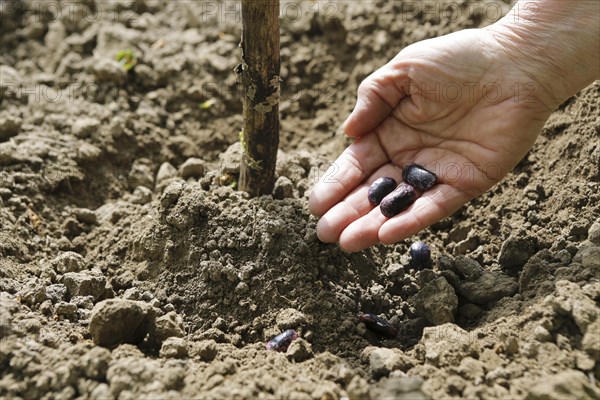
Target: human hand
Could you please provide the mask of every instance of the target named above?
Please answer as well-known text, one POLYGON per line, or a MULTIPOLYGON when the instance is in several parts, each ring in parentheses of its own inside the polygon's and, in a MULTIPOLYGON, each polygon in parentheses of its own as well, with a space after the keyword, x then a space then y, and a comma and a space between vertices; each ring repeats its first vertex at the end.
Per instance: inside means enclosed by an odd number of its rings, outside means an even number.
POLYGON ((489 189, 510 171, 532 146, 544 123, 558 104, 540 83, 546 78, 542 75, 533 76, 518 64, 492 32, 485 29, 472 29, 420 42, 403 49, 393 60, 367 78, 359 87, 356 107, 344 124, 344 131, 349 136, 358 138, 343 153, 313 189, 309 202, 310 212, 321 217, 317 227, 318 237, 325 242, 338 242, 346 251, 358 251, 378 243, 393 243, 409 237, 441 219, 450 215, 468 201, 489 189), (373 208, 367 200, 368 186, 379 177, 390 176, 400 183, 403 165, 415 162, 438 174, 439 184, 425 193, 402 213, 390 219, 383 216, 378 207, 373 208))

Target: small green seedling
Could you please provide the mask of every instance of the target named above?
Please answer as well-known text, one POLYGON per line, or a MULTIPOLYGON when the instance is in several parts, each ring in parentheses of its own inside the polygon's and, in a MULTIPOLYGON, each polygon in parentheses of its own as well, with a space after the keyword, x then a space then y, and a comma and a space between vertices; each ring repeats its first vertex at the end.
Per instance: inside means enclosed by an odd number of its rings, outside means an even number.
POLYGON ((120 50, 117 54, 115 58, 123 67, 127 72, 133 69, 137 63, 137 58, 134 52, 130 48, 125 50, 120 50))
POLYGON ((216 99, 212 98, 210 99, 205 101, 199 104, 199 108, 202 109, 208 109, 215 104, 216 104, 216 99))

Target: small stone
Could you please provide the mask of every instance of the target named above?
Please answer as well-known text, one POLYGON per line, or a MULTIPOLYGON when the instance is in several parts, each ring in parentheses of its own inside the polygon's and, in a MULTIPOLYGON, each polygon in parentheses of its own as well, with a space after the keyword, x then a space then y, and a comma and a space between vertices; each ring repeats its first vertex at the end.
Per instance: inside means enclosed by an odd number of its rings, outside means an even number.
POLYGON ((80 118, 74 122, 71 128, 72 133, 77 137, 82 139, 90 136, 94 132, 98 130, 100 126, 100 121, 94 118, 80 118))
POLYGON ((414 366, 414 362, 410 357, 405 355, 400 349, 376 348, 370 352, 369 361, 372 375, 374 379, 378 379, 384 376, 388 376, 394 370, 406 371, 414 366))
POLYGON ((435 325, 439 325, 449 322, 454 322, 454 318, 458 307, 458 299, 454 290, 444 277, 440 277, 426 284, 415 296, 415 305, 417 312, 431 323, 435 325))
POLYGON ((160 166, 156 176, 156 184, 158 187, 162 183, 168 179, 175 177, 177 175, 177 171, 173 165, 167 162, 163 162, 160 166))
POLYGON ((184 180, 191 177, 195 178, 199 178, 203 176, 205 172, 205 167, 204 163, 201 159, 195 158, 189 158, 180 166, 179 170, 179 174, 184 180))
POLYGON ((418 191, 424 192, 431 189, 437 182, 437 176, 432 172, 417 164, 411 164, 404 167, 402 175, 405 182, 415 187, 418 191))
POLYGON ((273 195, 275 199, 281 200, 287 198, 293 198, 294 192, 294 185, 292 181, 288 178, 284 176, 280 176, 276 181, 274 185, 273 195))
POLYGON ((92 311, 89 328, 94 343, 107 347, 122 343, 130 343, 135 344, 141 342, 150 331, 155 322, 155 313, 151 306, 143 302, 118 299, 105 300, 97 304, 92 311))
POLYGON ((600 219, 595 221, 589 229, 588 232, 588 240, 594 244, 598 246, 600 246, 600 219))
POLYGON ((85 263, 83 258, 80 254, 73 252, 65 252, 53 259, 51 263, 57 273, 63 274, 69 272, 78 272, 83 270, 86 268, 85 263))
POLYGON ((522 268, 529 259, 531 257, 536 253, 537 242, 533 237, 517 238, 511 236, 503 243, 498 256, 498 262, 503 269, 514 270, 518 270, 522 268))
POLYGON ((84 271, 82 272, 71 272, 64 274, 62 283, 67 287, 69 295, 72 297, 79 296, 92 296, 96 300, 100 299, 104 293, 106 284, 106 278, 100 273, 95 273, 91 271, 84 271))
POLYGON ((460 255, 455 258, 455 262, 454 264, 457 270, 469 281, 474 280, 478 278, 483 274, 484 270, 477 261, 463 255, 460 255))
POLYGON ((291 343, 286 353, 286 357, 290 360, 294 361, 299 362, 309 359, 313 357, 313 353, 311 344, 302 338, 298 338, 291 343))
POLYGON ((183 319, 176 312, 172 311, 156 319, 156 326, 154 334, 154 338, 160 343, 161 343, 166 339, 170 337, 183 337, 185 334, 183 323, 183 319))
POLYGON ((582 372, 574 370, 566 370, 553 375, 546 375, 539 378, 528 386, 528 392, 525 397, 525 400, 536 400, 540 399, 549 400, 580 399, 587 399, 598 398, 598 392, 590 383, 588 377, 582 372))
POLYGON ((186 342, 184 339, 176 337, 168 337, 163 343, 160 350, 160 356, 166 358, 184 358, 188 356, 188 351, 186 342))
POLYGON ((413 187, 405 183, 401 183, 396 190, 395 190, 383 199, 380 204, 380 211, 385 217, 390 218, 400 213, 410 206, 419 196, 413 187))
POLYGON ((514 295, 517 291, 518 287, 517 282, 512 278, 499 271, 490 271, 482 274, 479 278, 474 281, 460 283, 459 293, 469 301, 478 305, 485 305, 496 302, 502 298, 514 295))

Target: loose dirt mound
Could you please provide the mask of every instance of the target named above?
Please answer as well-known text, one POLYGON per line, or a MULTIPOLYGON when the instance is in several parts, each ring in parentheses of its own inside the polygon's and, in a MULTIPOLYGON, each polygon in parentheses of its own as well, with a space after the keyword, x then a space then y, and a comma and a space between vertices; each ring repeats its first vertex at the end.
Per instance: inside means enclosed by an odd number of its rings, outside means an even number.
POLYGON ((430 244, 436 261, 433 270, 413 271, 406 256, 410 241, 351 254, 318 241, 306 203, 312 185, 346 143, 335 130, 352 108, 358 83, 409 43, 465 28, 483 26, 509 9, 506 3, 465 3, 452 19, 420 10, 417 2, 282 2, 282 144, 275 195, 252 199, 235 190, 239 169, 240 91, 233 71, 239 60, 240 21, 233 2, 168 2, 144 0, 128 3, 56 3, 57 7, 31 1, 0 2, 0 334, 0 395, 10 398, 316 398, 590 398, 599 396, 597 381, 600 376, 600 84, 591 85, 554 112, 533 149, 501 184, 416 237, 430 244), (358 311, 377 313, 400 329, 396 339, 382 339, 356 320, 358 311), (266 350, 264 343, 288 327, 300 333, 285 354, 266 350), (131 48, 138 61, 128 73, 114 58, 117 52, 131 48))

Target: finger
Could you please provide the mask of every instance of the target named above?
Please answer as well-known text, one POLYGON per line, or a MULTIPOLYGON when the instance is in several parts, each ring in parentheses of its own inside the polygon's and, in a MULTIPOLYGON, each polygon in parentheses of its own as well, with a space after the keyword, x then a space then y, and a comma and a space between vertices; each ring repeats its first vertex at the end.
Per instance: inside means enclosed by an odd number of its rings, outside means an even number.
POLYGON ((379 125, 392 111, 399 103, 401 99, 405 96, 405 92, 402 88, 408 78, 405 68, 395 68, 391 63, 389 63, 365 79, 360 85, 357 92, 357 101, 354 109, 342 126, 346 135, 354 137, 360 137, 376 129, 379 125))
POLYGON ((381 212, 378 206, 363 217, 354 221, 345 228, 341 233, 339 239, 340 247, 346 251, 351 252, 357 252, 379 243, 379 239, 378 234, 381 227, 386 221, 387 219, 381 212))
POLYGON ((407 238, 417 233, 438 221, 449 216, 473 197, 451 186, 444 184, 439 184, 425 193, 410 206, 407 210, 396 216, 386 221, 379 230, 378 237, 381 242, 387 244, 391 244, 407 238))
POLYGON ((387 155, 381 146, 377 135, 371 134, 358 139, 348 147, 336 161, 331 166, 312 190, 309 200, 309 209, 313 215, 321 216, 341 200, 354 189, 379 167, 388 161, 387 155))
POLYGON ((327 243, 333 243, 338 241, 343 230, 348 226, 371 211, 373 207, 368 200, 368 194, 369 186, 377 179, 384 176, 392 177, 399 183, 401 176, 401 169, 391 164, 386 164, 373 173, 369 178, 360 185, 340 202, 333 206, 319 221, 317 225, 317 234, 320 240, 327 243))

